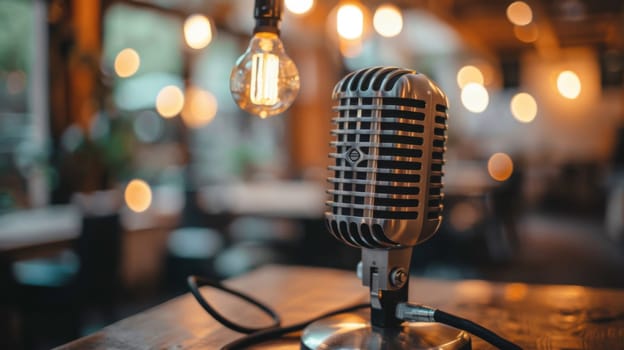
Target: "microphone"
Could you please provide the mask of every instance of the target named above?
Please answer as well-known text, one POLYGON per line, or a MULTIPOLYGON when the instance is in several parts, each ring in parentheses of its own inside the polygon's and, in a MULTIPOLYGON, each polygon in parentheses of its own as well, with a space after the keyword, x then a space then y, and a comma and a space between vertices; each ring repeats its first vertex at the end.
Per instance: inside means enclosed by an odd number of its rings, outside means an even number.
POLYGON ((334 151, 329 156, 335 159, 335 164, 328 167, 334 176, 329 177, 331 199, 326 203, 331 209, 325 214, 327 229, 339 240, 354 247, 371 248, 388 248, 409 247, 421 243, 435 234, 441 222, 443 205, 442 181, 447 124, 447 99, 444 93, 424 75, 411 70, 389 67, 375 67, 352 72, 335 85, 333 93, 336 129, 331 130, 336 139, 330 143, 334 151))
POLYGON ((441 224, 443 204, 442 180, 447 127, 447 98, 440 88, 424 75, 412 70, 393 67, 372 67, 350 73, 337 83, 333 92, 334 107, 332 152, 328 155, 335 160, 328 168, 331 174, 328 178, 330 199, 326 203, 329 208, 325 215, 326 226, 333 236, 350 246, 362 248, 361 277, 364 285, 370 287, 371 303, 371 324, 377 327, 397 327, 402 321, 395 316, 396 305, 406 301, 412 247, 426 240, 435 234, 441 224))

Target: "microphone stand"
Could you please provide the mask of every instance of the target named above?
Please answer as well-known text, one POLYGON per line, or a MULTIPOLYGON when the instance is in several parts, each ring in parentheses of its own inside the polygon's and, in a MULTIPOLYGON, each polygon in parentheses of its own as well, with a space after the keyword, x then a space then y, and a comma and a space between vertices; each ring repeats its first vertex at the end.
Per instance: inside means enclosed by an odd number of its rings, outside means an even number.
POLYGON ((362 248, 362 273, 361 277, 363 285, 369 287, 370 291, 370 301, 371 305, 370 314, 371 323, 373 327, 388 328, 394 328, 399 326, 404 321, 397 319, 395 310, 398 304, 402 302, 407 302, 408 297, 409 275, 409 269, 412 251, 412 246, 407 248, 391 249, 374 249, 362 248))
POLYGON ((466 350, 471 349, 471 341, 467 333, 438 323, 433 323, 433 313, 420 317, 430 322, 406 322, 398 317, 397 308, 399 304, 408 302, 409 288, 409 269, 413 247, 402 247, 390 249, 376 249, 362 248, 362 261, 358 267, 358 274, 363 284, 370 288, 370 310, 368 314, 365 309, 360 312, 338 315, 312 323, 304 331, 301 338, 301 350, 324 349, 365 349, 369 350, 428 349, 443 349, 466 350))

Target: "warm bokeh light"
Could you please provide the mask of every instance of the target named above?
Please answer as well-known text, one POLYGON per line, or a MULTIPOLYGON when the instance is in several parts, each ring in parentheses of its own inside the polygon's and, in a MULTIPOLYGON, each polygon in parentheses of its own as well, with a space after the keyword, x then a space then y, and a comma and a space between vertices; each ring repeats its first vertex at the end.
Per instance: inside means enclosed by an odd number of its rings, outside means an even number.
POLYGON ((485 281, 479 280, 465 280, 457 283, 454 287, 454 289, 458 296, 464 300, 468 300, 474 303, 483 303, 487 304, 492 302, 493 295, 494 293, 494 289, 491 284, 485 281))
POLYGON ((457 82, 460 88, 464 88, 467 84, 472 83, 476 83, 482 85, 484 84, 484 77, 481 71, 476 66, 468 65, 463 67, 458 71, 457 76, 457 82))
POLYGON ((169 85, 161 89, 157 96, 156 101, 156 109, 160 115, 166 118, 170 118, 175 116, 181 112, 183 108, 184 104, 184 97, 183 93, 179 87, 173 85, 169 85))
POLYGON ((530 94, 526 93, 517 93, 512 99, 510 105, 511 112, 515 119, 519 121, 524 123, 528 123, 534 120, 537 114, 538 109, 537 104, 534 98, 530 94))
POLYGON ((525 26, 514 26, 514 33, 517 39, 523 42, 527 43, 531 43, 537 41, 539 37, 539 31, 537 25, 534 24, 530 24, 525 26))
POLYGON ((364 15, 361 9, 357 6, 353 4, 344 4, 337 10, 337 33, 343 38, 349 40, 353 40, 361 37, 363 33, 364 21, 364 15))
POLYGON ((373 24, 376 31, 381 35, 385 37, 393 37, 397 35, 401 32, 403 25, 403 19, 402 14, 399 8, 393 5, 389 4, 384 4, 377 8, 374 15, 373 20, 373 24))
POLYGON ((181 113, 183 120, 187 126, 194 128, 199 128, 209 123, 214 119, 218 107, 217 100, 213 94, 207 91, 194 87, 190 87, 186 92, 184 108, 181 113))
POLYGON ((451 208, 449 215, 449 220, 452 228, 459 232, 463 232, 468 230, 476 225, 482 217, 482 211, 472 203, 464 201, 458 203, 451 208))
POLYGON ((135 212, 139 213, 144 211, 148 209, 152 202, 152 192, 150 187, 145 181, 138 179, 134 179, 130 181, 126 187, 124 194, 125 201, 128 208, 135 212))
POLYGON ((194 49, 201 49, 207 46, 212 41, 212 30, 210 21, 205 15, 195 14, 187 18, 184 24, 184 34, 185 40, 188 46, 194 49))
POLYGON ((513 171, 513 162, 510 156, 504 153, 495 153, 489 158, 487 167, 489 175, 495 180, 501 182, 507 180, 512 175, 513 171))
POLYGON ((304 14, 310 11, 314 5, 314 0, 286 0, 285 3, 286 9, 295 14, 300 15, 304 14))
POLYGON ((522 1, 516 1, 509 5, 506 12, 508 18, 510 22, 514 24, 519 26, 523 26, 532 22, 533 16, 532 10, 528 4, 522 1))
POLYGON ((487 107, 489 103, 489 95, 487 91, 482 84, 475 83, 469 83, 464 86, 461 92, 461 99, 462 103, 466 109, 474 113, 480 113, 484 111, 487 107))
POLYGON ((130 48, 127 48, 120 51, 117 55, 114 62, 114 68, 116 73, 119 77, 124 78, 129 77, 135 74, 138 70, 140 66, 140 57, 134 49, 130 48))
POLYGON ((581 89, 581 82, 577 74, 572 71, 567 70, 562 72, 558 75, 557 82, 557 87, 560 94, 564 97, 568 99, 576 99, 580 95, 581 89))
POLYGON ((505 286, 504 291, 504 297, 506 300, 516 302, 521 301, 527 296, 528 292, 528 288, 527 284, 523 283, 510 283, 505 286))

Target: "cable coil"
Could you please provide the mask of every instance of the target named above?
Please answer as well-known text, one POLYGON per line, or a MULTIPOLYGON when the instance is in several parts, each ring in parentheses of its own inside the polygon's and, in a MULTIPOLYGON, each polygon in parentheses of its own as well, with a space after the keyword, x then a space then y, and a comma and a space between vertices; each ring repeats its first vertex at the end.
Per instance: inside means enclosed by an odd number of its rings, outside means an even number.
MULTIPOLYGON (((332 311, 309 320, 288 326, 281 326, 281 319, 278 313, 270 307, 243 293, 229 288, 218 282, 198 276, 188 276, 187 283, 192 294, 205 311, 227 328, 247 335, 222 347, 221 350, 234 350, 243 349, 266 341, 273 340, 287 334, 302 330, 310 324, 324 318, 369 307, 370 303, 360 303, 332 311), (198 289, 203 286, 209 286, 240 298, 255 306, 269 316, 273 321, 271 325, 263 327, 250 327, 239 324, 228 319, 217 311, 202 295, 198 289)), ((521 347, 499 336, 493 332, 469 320, 435 309, 430 309, 422 305, 410 304, 405 304, 407 308, 423 308, 433 312, 434 321, 466 331, 501 349, 508 350, 519 350, 521 347)), ((409 322, 415 320, 404 319, 409 322)))

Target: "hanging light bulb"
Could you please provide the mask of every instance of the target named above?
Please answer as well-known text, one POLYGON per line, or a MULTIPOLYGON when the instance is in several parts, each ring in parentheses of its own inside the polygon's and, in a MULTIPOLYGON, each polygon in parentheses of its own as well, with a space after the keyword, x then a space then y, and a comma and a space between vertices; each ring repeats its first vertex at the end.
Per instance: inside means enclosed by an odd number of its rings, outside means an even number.
POLYGON ((298 71, 293 61, 287 56, 279 36, 279 27, 282 10, 282 0, 256 0, 254 12, 256 23, 254 34, 246 51, 237 61, 230 78, 230 90, 233 98, 240 108, 263 119, 283 112, 290 107, 298 93, 300 85, 298 71))

